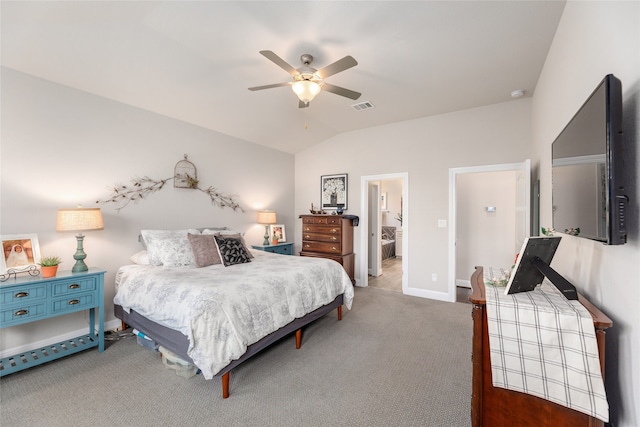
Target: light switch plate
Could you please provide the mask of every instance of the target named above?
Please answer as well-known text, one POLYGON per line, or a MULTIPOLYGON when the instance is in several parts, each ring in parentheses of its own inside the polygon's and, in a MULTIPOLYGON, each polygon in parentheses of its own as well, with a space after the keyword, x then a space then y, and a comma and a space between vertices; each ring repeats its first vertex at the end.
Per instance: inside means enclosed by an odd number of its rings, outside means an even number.
POLYGON ((440 219, 442 220, 438 220, 438 227, 441 228, 446 228, 447 226, 447 220, 446 220, 440 219))

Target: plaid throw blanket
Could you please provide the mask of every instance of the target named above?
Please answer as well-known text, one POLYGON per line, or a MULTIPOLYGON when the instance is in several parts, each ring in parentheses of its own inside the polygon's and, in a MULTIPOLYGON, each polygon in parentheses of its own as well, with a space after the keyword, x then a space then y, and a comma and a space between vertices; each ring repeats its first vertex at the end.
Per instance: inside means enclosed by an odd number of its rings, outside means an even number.
POLYGON ((544 282, 533 291, 505 296, 503 287, 486 285, 486 303, 493 386, 530 394, 565 406, 608 422, 609 412, 600 367, 595 331, 592 318, 586 309, 577 301, 567 301, 552 284, 544 282))

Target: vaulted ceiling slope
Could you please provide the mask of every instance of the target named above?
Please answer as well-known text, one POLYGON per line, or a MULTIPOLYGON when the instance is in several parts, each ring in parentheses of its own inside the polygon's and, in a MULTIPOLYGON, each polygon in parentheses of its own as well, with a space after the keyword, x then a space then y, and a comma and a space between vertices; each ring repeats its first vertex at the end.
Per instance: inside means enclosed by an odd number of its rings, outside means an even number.
POLYGON ((52 1, 1 1, 1 30, 2 66, 289 153, 297 153, 339 133, 507 101, 513 89, 523 89, 529 97, 535 86, 564 7, 564 1, 379 1, 375 2, 169 1, 52 1), (300 54, 313 54, 315 68, 320 68, 350 54, 360 63, 355 67, 330 77, 330 83, 363 93, 357 101, 322 91, 305 110, 298 108, 298 99, 288 86, 253 92, 246 88, 291 80, 291 76, 258 53, 262 50, 271 50, 295 67, 300 66, 300 54), (370 101, 376 108, 358 111, 351 105, 370 101))

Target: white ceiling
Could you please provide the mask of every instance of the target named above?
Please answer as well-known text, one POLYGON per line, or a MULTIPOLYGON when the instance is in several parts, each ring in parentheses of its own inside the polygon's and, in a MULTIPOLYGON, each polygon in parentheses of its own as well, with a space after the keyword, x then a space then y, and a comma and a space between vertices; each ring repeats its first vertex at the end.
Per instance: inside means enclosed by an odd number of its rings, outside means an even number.
POLYGON ((564 1, 452 1, 306 2, 182 1, 98 2, 86 1, 42 2, 1 1, 1 60, 3 66, 229 135, 294 154, 339 133, 411 119, 508 101, 512 90, 523 89, 531 97, 564 7, 564 1), (325 91, 319 94, 307 109, 299 109, 296 95, 286 86, 251 93, 247 87, 290 81, 291 76, 257 52, 270 49, 294 67, 300 67, 299 55, 310 52, 318 69, 350 54, 360 65, 328 78, 327 82, 363 93, 357 102, 325 91), (376 108, 358 112, 350 105, 367 100, 376 108))

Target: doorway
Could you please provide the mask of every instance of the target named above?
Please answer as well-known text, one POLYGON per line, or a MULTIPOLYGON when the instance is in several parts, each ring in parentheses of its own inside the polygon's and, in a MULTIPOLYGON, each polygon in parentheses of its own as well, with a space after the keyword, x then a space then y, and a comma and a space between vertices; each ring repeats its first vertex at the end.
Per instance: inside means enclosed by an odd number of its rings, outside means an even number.
POLYGON ((374 277, 379 276, 383 270, 382 251, 382 226, 397 223, 396 230, 401 230, 400 234, 401 238, 393 239, 395 244, 394 253, 401 253, 401 258, 395 262, 400 264, 393 269, 393 276, 400 277, 402 293, 406 293, 408 286, 408 210, 408 173, 403 173, 365 176, 361 177, 361 203, 362 209, 360 243, 361 252, 359 256, 360 268, 359 286, 369 286, 369 274, 374 277), (389 193, 391 193, 394 200, 389 197, 389 193), (401 223, 396 217, 402 218, 401 223))
POLYGON ((484 265, 488 267, 510 267, 514 256, 519 250, 524 240, 530 233, 530 159, 520 163, 449 169, 449 201, 450 205, 449 222, 449 300, 454 300, 458 286, 467 287, 474 265, 484 265), (490 247, 498 237, 506 240, 494 248, 490 247), (507 190, 512 193, 507 197, 502 197, 507 190))

